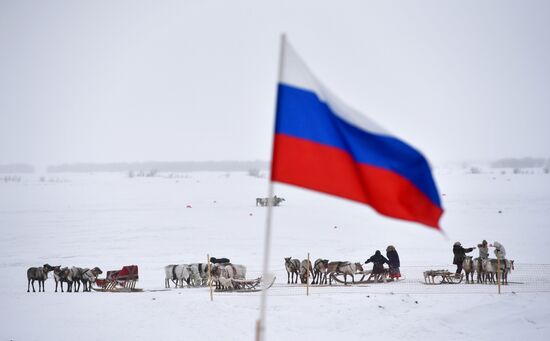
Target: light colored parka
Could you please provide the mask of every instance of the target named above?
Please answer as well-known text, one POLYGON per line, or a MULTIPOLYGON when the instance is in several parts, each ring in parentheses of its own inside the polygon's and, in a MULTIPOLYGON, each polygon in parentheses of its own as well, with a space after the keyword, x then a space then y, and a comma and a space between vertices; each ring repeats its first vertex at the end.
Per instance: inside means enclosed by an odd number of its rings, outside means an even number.
POLYGON ((506 258, 506 252, 504 246, 500 243, 495 241, 493 244, 494 248, 495 246, 495 250, 494 252, 496 257, 502 260, 506 258))

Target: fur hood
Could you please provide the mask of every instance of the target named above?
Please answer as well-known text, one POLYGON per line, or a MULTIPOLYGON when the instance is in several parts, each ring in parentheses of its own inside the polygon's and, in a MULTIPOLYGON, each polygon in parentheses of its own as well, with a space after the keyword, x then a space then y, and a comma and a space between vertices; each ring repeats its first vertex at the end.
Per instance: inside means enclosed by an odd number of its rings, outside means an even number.
POLYGON ((506 257, 506 251, 503 245, 500 243, 496 241, 493 244, 494 248, 495 246, 495 250, 494 252, 496 257, 501 259, 505 259, 506 257))

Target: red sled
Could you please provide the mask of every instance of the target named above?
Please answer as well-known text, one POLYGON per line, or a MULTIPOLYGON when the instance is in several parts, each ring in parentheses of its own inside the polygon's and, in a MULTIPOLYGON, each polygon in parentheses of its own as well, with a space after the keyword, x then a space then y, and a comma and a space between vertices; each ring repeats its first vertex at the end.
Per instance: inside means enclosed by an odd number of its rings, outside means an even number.
POLYGON ((104 279, 96 279, 95 284, 98 288, 92 287, 93 290, 103 292, 140 292, 144 289, 135 288, 137 282, 139 278, 138 273, 138 265, 127 265, 129 266, 124 266, 119 270, 107 271, 106 278, 104 279))

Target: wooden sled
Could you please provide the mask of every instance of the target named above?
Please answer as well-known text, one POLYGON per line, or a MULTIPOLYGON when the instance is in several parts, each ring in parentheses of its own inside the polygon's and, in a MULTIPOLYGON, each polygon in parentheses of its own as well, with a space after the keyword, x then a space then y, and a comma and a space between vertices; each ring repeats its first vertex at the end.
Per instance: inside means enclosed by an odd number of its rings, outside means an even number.
POLYGON ((457 274, 446 270, 428 270, 423 273, 424 274, 425 284, 431 285, 442 284, 457 284, 462 282, 463 278, 463 274, 461 273, 457 277, 457 274))
POLYGON ((341 273, 335 273, 330 275, 330 279, 338 283, 346 285, 366 284, 375 283, 385 283, 397 281, 389 278, 389 274, 386 268, 384 273, 378 274, 373 274, 370 270, 362 272, 358 272, 353 275, 355 276, 362 275, 360 280, 350 281, 348 279, 347 284, 344 279, 344 275, 341 273))
POLYGON ((103 292, 141 292, 144 290, 136 287, 136 283, 139 278, 138 273, 138 265, 131 265, 129 266, 123 266, 121 270, 111 271, 107 271, 106 278, 104 279, 96 279, 95 284, 99 288, 91 287, 94 291, 103 292))
POLYGON ((229 288, 215 289, 216 292, 257 292, 269 289, 274 283, 276 278, 274 275, 270 282, 266 283, 262 281, 262 277, 257 277, 259 278, 249 280, 235 279, 231 279, 232 284, 233 288, 229 288))

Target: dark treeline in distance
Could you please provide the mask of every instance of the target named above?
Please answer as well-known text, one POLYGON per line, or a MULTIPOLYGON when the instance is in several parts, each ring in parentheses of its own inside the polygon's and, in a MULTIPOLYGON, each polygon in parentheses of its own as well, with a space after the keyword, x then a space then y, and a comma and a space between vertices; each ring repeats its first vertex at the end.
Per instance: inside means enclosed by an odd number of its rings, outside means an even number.
POLYGON ((535 168, 550 167, 550 159, 540 158, 524 157, 526 158, 505 158, 497 160, 491 163, 491 167, 496 168, 535 168))
POLYGON ((182 172, 205 171, 221 171, 225 172, 238 171, 247 171, 251 169, 268 169, 269 163, 265 161, 196 161, 174 162, 142 162, 120 163, 81 163, 65 164, 49 166, 47 170, 52 173, 61 172, 86 173, 95 172, 125 172, 141 170, 155 170, 159 172, 182 172))
POLYGON ((0 173, 5 174, 15 174, 30 173, 34 173, 35 170, 34 167, 28 164, 20 163, 16 164, 0 164, 0 173))

